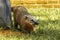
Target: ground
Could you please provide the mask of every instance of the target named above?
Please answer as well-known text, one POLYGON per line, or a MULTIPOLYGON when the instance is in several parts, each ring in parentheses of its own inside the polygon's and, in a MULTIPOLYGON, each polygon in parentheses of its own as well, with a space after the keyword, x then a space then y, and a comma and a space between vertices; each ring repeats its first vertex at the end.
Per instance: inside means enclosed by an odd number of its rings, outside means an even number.
POLYGON ((35 7, 37 8, 27 8, 28 12, 32 14, 30 15, 33 15, 36 19, 37 21, 38 19, 39 25, 37 25, 35 29, 35 33, 27 34, 23 33, 19 31, 9 30, 0 30, 0 40, 60 40, 60 8, 41 8, 35 7))

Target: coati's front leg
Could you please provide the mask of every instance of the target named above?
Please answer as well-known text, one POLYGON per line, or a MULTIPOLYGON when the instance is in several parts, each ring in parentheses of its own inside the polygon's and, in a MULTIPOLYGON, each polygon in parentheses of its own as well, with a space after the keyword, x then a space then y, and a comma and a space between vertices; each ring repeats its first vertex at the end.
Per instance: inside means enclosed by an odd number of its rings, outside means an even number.
POLYGON ((24 33, 31 33, 31 31, 27 29, 23 24, 20 28, 20 30, 24 33))
POLYGON ((18 24, 14 18, 14 28, 18 30, 18 24))
POLYGON ((19 31, 21 31, 21 28, 18 28, 18 22, 17 24, 16 20, 14 20, 14 28, 19 31))
POLYGON ((28 33, 26 29, 25 31, 25 28, 21 28, 23 27, 20 28, 21 32, 26 33, 28 33))

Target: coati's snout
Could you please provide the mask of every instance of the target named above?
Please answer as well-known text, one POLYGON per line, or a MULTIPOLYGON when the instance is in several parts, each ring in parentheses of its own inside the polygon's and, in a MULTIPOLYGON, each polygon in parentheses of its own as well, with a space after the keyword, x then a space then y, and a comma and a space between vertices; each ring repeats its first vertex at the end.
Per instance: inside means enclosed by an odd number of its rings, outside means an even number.
POLYGON ((38 25, 39 24, 35 18, 34 18, 30 15, 25 15, 26 20, 27 20, 34 25, 38 25))
POLYGON ((32 19, 31 21, 35 24, 33 25, 38 25, 39 23, 35 20, 32 19))

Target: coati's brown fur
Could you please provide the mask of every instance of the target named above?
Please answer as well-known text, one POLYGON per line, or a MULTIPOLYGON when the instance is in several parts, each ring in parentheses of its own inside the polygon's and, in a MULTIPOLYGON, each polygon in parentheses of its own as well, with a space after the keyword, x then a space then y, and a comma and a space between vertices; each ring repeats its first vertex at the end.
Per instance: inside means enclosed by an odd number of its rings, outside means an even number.
POLYGON ((18 29, 18 27, 16 26, 20 25, 20 29, 23 31, 33 32, 34 30, 35 25, 37 25, 38 24, 34 18, 27 12, 26 8, 21 6, 16 6, 18 7, 13 7, 11 8, 13 13, 14 13, 14 24, 16 29, 18 29))

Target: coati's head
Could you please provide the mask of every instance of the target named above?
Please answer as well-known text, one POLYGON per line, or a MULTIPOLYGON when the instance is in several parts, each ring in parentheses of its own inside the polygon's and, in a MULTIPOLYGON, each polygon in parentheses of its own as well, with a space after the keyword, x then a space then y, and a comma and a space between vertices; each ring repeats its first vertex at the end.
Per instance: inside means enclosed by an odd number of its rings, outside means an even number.
POLYGON ((36 19, 34 18, 32 17, 34 16, 29 15, 25 15, 25 20, 32 24, 33 25, 38 25, 38 23, 36 19))
POLYGON ((24 26, 25 30, 27 30, 29 32, 33 32, 34 30, 35 25, 38 25, 38 22, 35 20, 37 19, 35 19, 30 15, 24 15, 24 16, 21 21, 21 22, 24 26))

